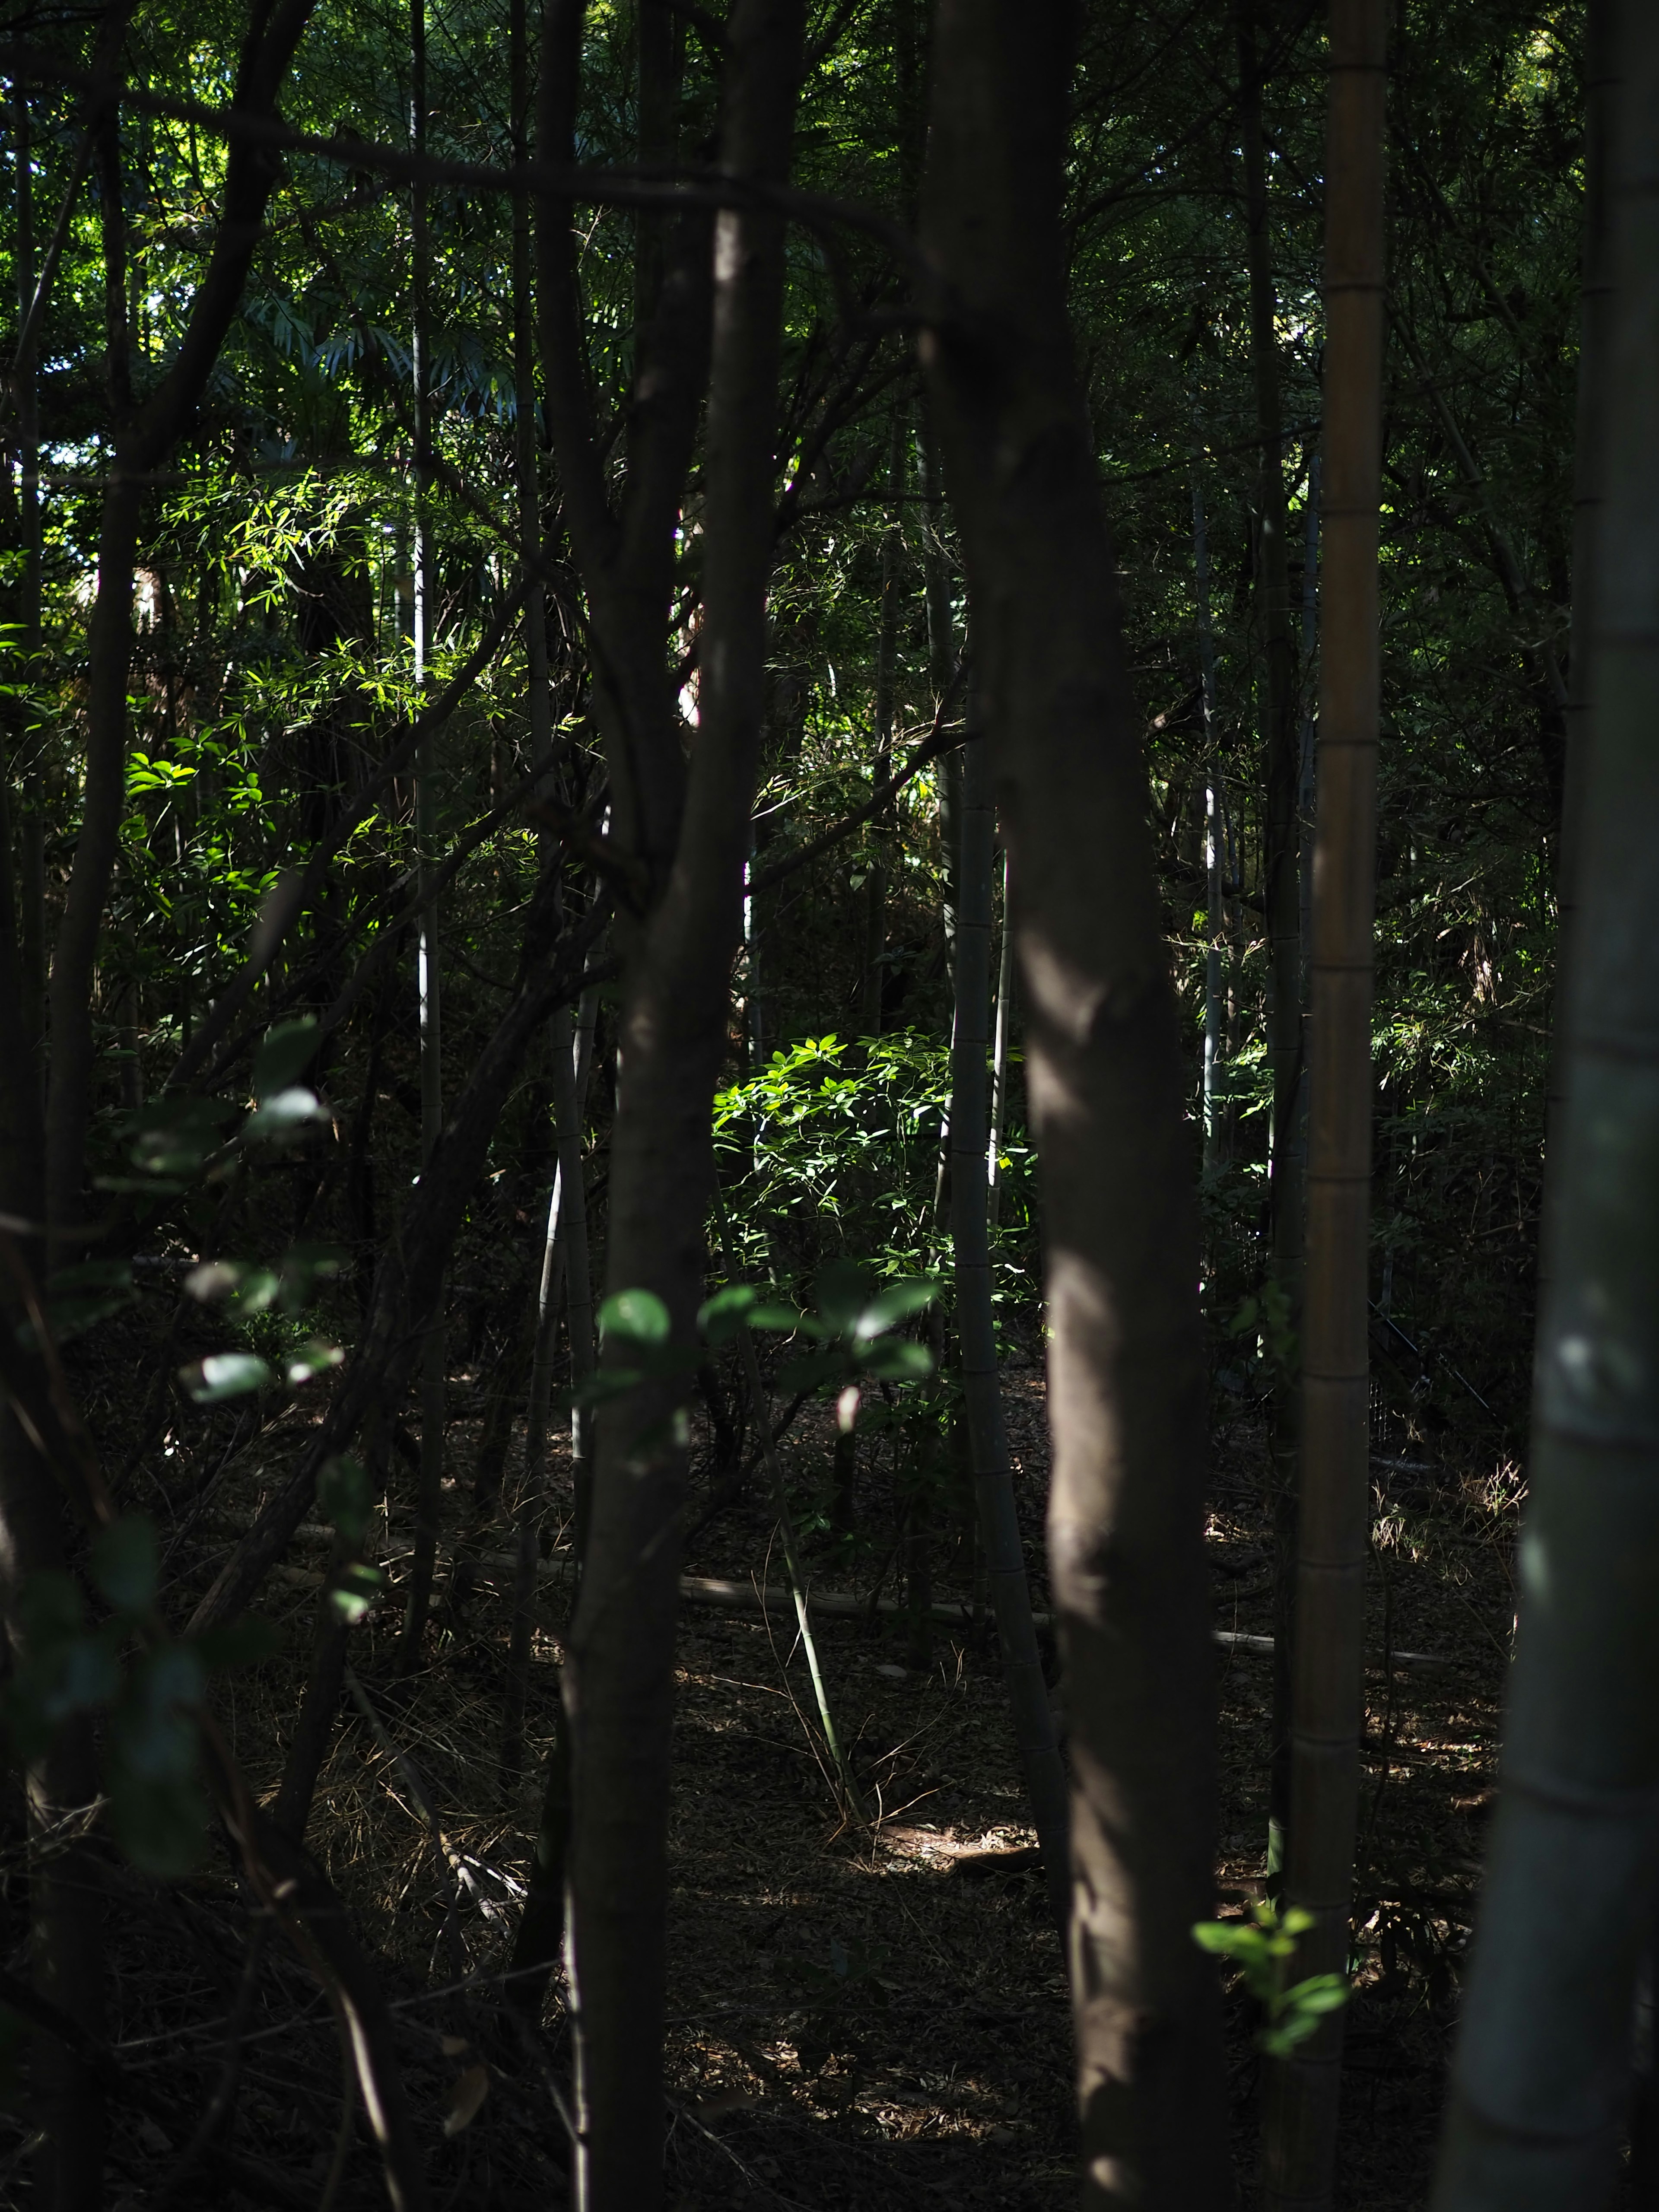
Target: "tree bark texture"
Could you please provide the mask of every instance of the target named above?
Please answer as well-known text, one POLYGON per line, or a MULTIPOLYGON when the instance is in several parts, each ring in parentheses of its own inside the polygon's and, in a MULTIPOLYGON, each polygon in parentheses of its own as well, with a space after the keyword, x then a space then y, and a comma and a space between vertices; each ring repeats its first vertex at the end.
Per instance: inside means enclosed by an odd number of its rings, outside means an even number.
POLYGON ((1537 1340, 1528 1508, 1520 1553, 1520 1620, 1504 1737, 1502 1780, 1432 2203, 1436 2212, 1591 2212, 1613 2200, 1626 2101, 1636 1972, 1652 1914, 1659 1815, 1659 1716, 1652 1694, 1659 1640, 1652 1591, 1659 1561, 1659 977, 1642 914, 1652 891, 1650 820, 1659 796, 1659 435, 1651 400, 1659 370, 1659 17, 1639 0, 1608 0, 1607 306, 1593 404, 1605 429, 1605 477, 1590 571, 1591 732, 1583 761, 1565 1034, 1565 1099, 1549 1163, 1555 1260, 1537 1340))
POLYGON ((1027 1008, 1028 1093, 1042 1175, 1054 1466, 1048 1531, 1052 1578, 1061 1626, 1072 1771, 1072 1971, 1088 2204, 1220 2208, 1231 2203, 1218 1982, 1189 1931, 1212 1909, 1215 1804, 1213 1668, 1203 1543, 1205 1366, 1197 1295, 1199 1254, 1175 1001, 1160 937, 1146 782, 1092 446, 1067 330, 1060 209, 1073 14, 1063 8, 1031 12, 1003 0, 943 0, 937 18, 923 238, 944 283, 924 354, 969 574, 975 663, 1017 899, 1015 927, 1027 1008))
POLYGON ((994 822, 988 744, 979 734, 964 749, 958 883, 955 1011, 951 1054, 951 1191, 957 1331, 977 1519, 1021 1767, 1038 1836, 1051 1910, 1064 1939, 1070 1908, 1066 1787, 1036 1634, 1003 1413, 995 1340, 988 1235, 988 1187, 986 1169, 988 1013, 994 822))
MULTIPOLYGON (((712 1176, 711 1102, 726 1037, 731 964, 737 945, 763 706, 766 597, 774 539, 774 471, 784 268, 782 220, 769 210, 725 209, 714 227, 714 336, 707 428, 698 732, 686 781, 672 726, 673 790, 660 787, 653 757, 628 720, 605 734, 629 750, 613 763, 613 791, 628 793, 615 831, 661 895, 635 926, 624 958, 619 1014, 620 1074, 612 1139, 607 1273, 610 1290, 649 1289, 666 1305, 675 1340, 690 1343, 704 1274, 704 1231, 712 1176), (676 836, 667 851, 654 842, 672 817, 676 836)), ((661 2201, 664 2130, 662 2073, 669 1759, 678 1550, 686 1449, 672 1391, 644 1386, 601 1409, 585 1570, 564 1676, 574 1799, 569 1853, 570 1981, 577 2054, 578 2200, 586 2212, 647 2212, 661 2201)), ((767 184, 787 179, 801 40, 800 0, 742 0, 728 22, 720 164, 731 174, 767 184)), ((588 575, 597 640, 605 580, 588 575)), ((653 671, 663 664, 660 625, 647 647, 653 671)), ((614 671, 615 699, 624 709, 633 687, 614 671)))
MULTIPOLYGON (((1326 199, 1322 622, 1310 1014, 1310 1109, 1302 1462, 1298 1520, 1287 1900, 1314 1916, 1295 1964, 1297 1975, 1346 1969, 1364 1706, 1362 1662, 1369 1497, 1368 1294, 1376 764, 1380 702, 1378 546, 1383 308, 1385 0, 1332 0, 1326 199)), ((1276 2212, 1329 2206, 1334 2182, 1344 2014, 1340 2011, 1269 2074, 1265 2197, 1276 2212)))

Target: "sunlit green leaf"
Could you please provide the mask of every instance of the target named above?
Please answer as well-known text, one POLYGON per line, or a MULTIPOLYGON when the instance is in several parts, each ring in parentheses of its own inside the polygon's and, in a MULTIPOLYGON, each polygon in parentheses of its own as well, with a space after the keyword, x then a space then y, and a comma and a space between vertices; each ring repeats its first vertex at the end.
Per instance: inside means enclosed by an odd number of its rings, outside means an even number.
POLYGON ((214 1403, 264 1388, 274 1380, 273 1370, 264 1360, 249 1352, 229 1352, 209 1355, 179 1370, 179 1379, 187 1395, 198 1404, 214 1403))
POLYGON ((608 1297, 599 1309, 598 1322, 600 1337, 654 1346, 666 1341, 672 1324, 667 1306, 658 1295, 646 1289, 629 1289, 608 1297))

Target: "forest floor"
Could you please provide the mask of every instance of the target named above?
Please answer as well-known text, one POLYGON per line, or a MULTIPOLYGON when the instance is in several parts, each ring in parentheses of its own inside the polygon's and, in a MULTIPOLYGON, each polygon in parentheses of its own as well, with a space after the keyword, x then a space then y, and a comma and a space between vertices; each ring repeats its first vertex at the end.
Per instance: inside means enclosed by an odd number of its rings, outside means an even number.
MULTIPOLYGON (((726 2207, 1056 2209, 1076 2202, 1066 1984, 1024 1810, 993 1637, 939 1626, 923 1667, 900 1620, 823 1620, 818 1631, 830 1698, 879 1821, 860 1829, 840 1820, 821 1765, 793 1620, 688 1605, 682 1613, 671 1861, 668 2170, 678 2212, 726 2207)), ((495 1770, 509 1602, 503 1589, 443 1597, 424 1675, 394 1682, 395 1602, 358 1632, 352 1661, 380 1722, 344 1704, 308 1836, 380 1958, 398 2016, 400 2055, 432 2164, 434 2205, 520 2207, 563 2198, 564 2138, 542 2069, 456 1981, 505 1966, 552 1729, 561 1602, 555 1583, 532 1671, 530 1776, 504 1798, 495 1770), (441 1868, 416 1785, 438 1812, 451 1871, 441 1868)), ((1347 2025, 1340 2203, 1356 2212, 1423 2206, 1486 1809, 1512 1609, 1510 1559, 1520 1487, 1513 1469, 1439 1459, 1407 1435, 1376 1460, 1356 1989, 1347 2025), (1389 1665, 1391 1650, 1446 1662, 1389 1665)), ((113 2039, 122 2061, 175 2101, 117 2113, 112 2203, 148 2203, 216 2080, 247 1929, 228 1860, 160 1895, 114 1866, 113 2039)), ((252 2162, 244 2179, 210 2163, 180 2187, 175 2203, 316 2203, 332 2160, 340 2109, 338 2050, 315 1985, 276 1943, 266 1948, 242 2052, 235 2151, 252 2162)), ((1211 1494, 1216 1627, 1259 1636, 1272 1628, 1260 1409, 1222 1397, 1211 1494)), ((1269 1658, 1222 1650, 1220 1911, 1245 1911, 1264 1875, 1269 1658)), ((284 1625, 284 1656, 226 1687, 222 1715, 255 1790, 274 1790, 307 1666, 319 1553, 302 1550, 264 1601, 284 1625)), ((1039 1370, 1010 1367, 1004 1395, 1029 1557, 1040 1561, 1048 1444, 1039 1370)), ((191 1574, 204 1580, 298 1443, 295 1417, 240 1449, 212 1498, 220 1533, 191 1574)), ((746 1582, 765 1571, 774 1525, 761 1484, 693 1540, 686 1571, 746 1582)), ((1235 1990, 1228 2002, 1239 2169, 1252 2203, 1259 2087, 1246 2000, 1235 1990)), ((463 1522, 484 1378, 456 1378, 454 1529, 463 1522)), ((799 1421, 785 1445, 792 1489, 803 1496, 828 1482, 829 1427, 799 1421)), ((337 2205, 382 2203, 377 2161, 360 2122, 337 2205)), ((966 1547, 938 1544, 934 1599, 968 1597, 966 1547)), ((555 2077, 568 2071, 563 2014, 556 1987, 541 2042, 555 2077)), ((819 1587, 848 1587, 847 1573, 820 1566, 819 1587)), ((867 1509, 892 1513, 873 1479, 867 1509)))

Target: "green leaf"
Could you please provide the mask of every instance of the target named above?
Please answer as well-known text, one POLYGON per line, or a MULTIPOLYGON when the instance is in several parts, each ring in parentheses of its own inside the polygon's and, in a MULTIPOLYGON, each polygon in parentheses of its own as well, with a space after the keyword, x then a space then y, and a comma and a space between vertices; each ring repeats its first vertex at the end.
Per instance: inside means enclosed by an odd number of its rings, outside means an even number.
POLYGON ((781 1304, 769 1303, 754 1307, 748 1316, 750 1326, 782 1333, 799 1333, 821 1337, 824 1333, 821 1324, 812 1316, 781 1304))
POLYGON ((250 1353, 232 1352, 209 1355, 179 1370, 179 1379, 188 1395, 198 1404, 211 1404, 264 1388, 274 1380, 273 1370, 264 1360, 250 1353))
POLYGON ((875 1343, 859 1362, 862 1370, 881 1380, 921 1380, 933 1375, 935 1359, 930 1347, 911 1341, 890 1339, 875 1343))
POLYGON ((700 1307, 696 1321, 699 1331, 711 1346, 723 1344, 741 1332, 760 1296, 752 1285, 732 1283, 715 1293, 700 1307))
POLYGON ((216 1146, 222 1127, 231 1119, 235 1110, 228 1102, 204 1097, 161 1097, 149 1103, 130 1120, 129 1127, 133 1139, 130 1156, 134 1164, 149 1176, 192 1176, 199 1171, 208 1154, 216 1146))
POLYGON ((1213 1922, 1196 1923, 1190 1931, 1198 1946, 1214 1954, 1242 1960, 1266 1959, 1266 1940, 1261 1929, 1246 1922, 1213 1922))
POLYGON ((370 1478, 360 1462, 352 1455, 343 1455, 329 1457, 319 1472, 317 1487, 319 1504, 325 1516, 349 1545, 361 1544, 373 1519, 375 1505, 370 1478))
POLYGON ((671 1333, 672 1321, 666 1304, 655 1293, 645 1289, 629 1289, 612 1295, 605 1300, 599 1310, 598 1321, 601 1340, 617 1339, 642 1345, 664 1344, 671 1333))
POLYGON ((847 1374, 847 1361, 838 1352, 826 1351, 805 1355, 786 1362, 780 1371, 780 1380, 785 1389, 792 1392, 809 1392, 826 1383, 839 1383, 844 1381, 847 1374))
POLYGON ((321 1038, 316 1017, 307 1015, 276 1024, 267 1034, 255 1058, 252 1091, 261 1105, 294 1085, 317 1054, 321 1038))
POLYGON ((341 1347, 315 1337, 309 1339, 288 1357, 285 1364, 285 1379, 290 1388, 297 1388, 316 1376, 342 1364, 345 1355, 341 1347))
POLYGON ((1286 2013, 1292 2010, 1315 2015, 1321 2015, 1338 2010, 1348 2001, 1349 1989, 1346 1978, 1340 1974, 1328 1973, 1311 1977, 1294 1985, 1285 1992, 1281 2002, 1286 2013))
POLYGON ((280 1279, 275 1270, 268 1267, 252 1267, 243 1270, 240 1279, 231 1293, 231 1302, 240 1314, 251 1315, 267 1311, 276 1300, 280 1279))
POLYGON ((246 1122, 242 1132, 245 1138, 264 1141, 281 1142, 311 1123, 330 1118, 315 1093, 303 1086, 295 1085, 279 1090, 263 1100, 246 1122))
POLYGON ((146 1516, 130 1513, 101 1528, 91 1546, 89 1565, 93 1583, 118 1613, 143 1615, 153 1607, 159 1583, 159 1547, 155 1529, 146 1516))
POLYGON ((318 1243, 302 1243, 291 1248, 280 1262, 279 1301, 285 1313, 295 1314, 310 1299, 318 1281, 339 1276, 349 1263, 349 1255, 339 1246, 318 1243))
POLYGON ((347 1627, 357 1625, 375 1605, 387 1586, 387 1579, 382 1569, 360 1562, 349 1564, 340 1569, 328 1593, 330 1604, 337 1616, 347 1627))
POLYGON ((872 1339, 933 1304, 939 1296, 939 1285, 924 1278, 900 1279, 886 1285, 858 1317, 853 1333, 860 1340, 872 1339))
POLYGON ((854 1331, 860 1316, 871 1304, 872 1279, 866 1271, 848 1259, 840 1258, 830 1261, 819 1272, 814 1286, 819 1315, 833 1331, 842 1334, 854 1331))
POLYGON ((187 1294, 202 1303, 212 1303, 226 1297, 237 1289, 250 1272, 246 1262, 233 1260, 219 1260, 199 1263, 185 1276, 183 1286, 187 1294))

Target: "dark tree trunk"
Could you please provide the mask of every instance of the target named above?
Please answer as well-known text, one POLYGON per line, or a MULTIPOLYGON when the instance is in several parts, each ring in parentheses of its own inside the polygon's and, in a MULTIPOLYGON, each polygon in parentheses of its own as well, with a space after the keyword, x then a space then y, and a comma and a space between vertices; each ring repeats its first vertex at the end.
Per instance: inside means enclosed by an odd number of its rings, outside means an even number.
POLYGON ((938 18, 924 234, 946 287, 925 354, 969 573, 975 664, 1016 893, 1015 927, 1027 1005, 1028 1091, 1044 1188, 1054 1465, 1048 1543, 1065 1667, 1072 1772, 1072 1966, 1087 2202, 1166 2212, 1231 2203, 1218 1983, 1189 1932, 1213 1908, 1214 1689, 1203 1534, 1205 1364, 1197 1299, 1199 1252, 1175 1004, 1160 929, 1146 776, 1091 439, 1066 325, 1060 206, 1073 11, 1018 9, 1005 0, 943 0, 938 18))
MULTIPOLYGON (((763 703, 766 591, 774 544, 774 446, 781 339, 784 231, 776 215, 726 209, 715 224, 714 345, 708 422, 699 729, 674 852, 656 847, 677 795, 640 779, 618 828, 650 882, 672 856, 672 873, 625 956, 619 1024, 622 1071, 612 1137, 607 1269, 610 1291, 645 1288, 663 1300, 677 1340, 689 1344, 704 1275, 704 1228, 712 1182, 710 1104, 726 1042, 731 964, 737 945, 763 703)), ((564 1674, 574 1802, 569 1850, 572 1982, 578 2060, 579 2199, 588 2212, 647 2212, 662 2199, 662 2063, 669 1757, 678 1567, 685 1460, 668 1392, 647 1387, 606 1403, 600 1415, 586 1569, 564 1674)), ((799 0, 742 0, 729 21, 720 163, 730 174, 781 184, 788 175, 803 12, 799 0)), ((660 630, 647 645, 653 670, 662 662, 660 630)))

